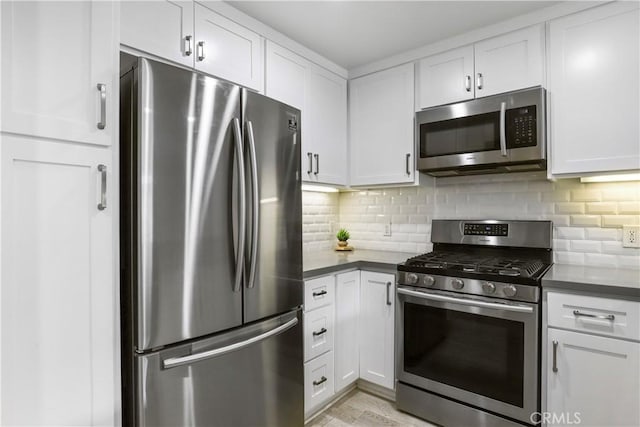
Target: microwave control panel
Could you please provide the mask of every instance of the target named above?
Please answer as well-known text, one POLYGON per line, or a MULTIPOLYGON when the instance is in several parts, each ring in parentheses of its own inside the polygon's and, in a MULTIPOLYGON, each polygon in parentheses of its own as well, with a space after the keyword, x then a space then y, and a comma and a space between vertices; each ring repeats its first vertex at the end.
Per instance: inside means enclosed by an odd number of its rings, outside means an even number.
POLYGON ((506 110, 506 139, 508 148, 517 148, 537 145, 537 124, 536 105, 506 110))

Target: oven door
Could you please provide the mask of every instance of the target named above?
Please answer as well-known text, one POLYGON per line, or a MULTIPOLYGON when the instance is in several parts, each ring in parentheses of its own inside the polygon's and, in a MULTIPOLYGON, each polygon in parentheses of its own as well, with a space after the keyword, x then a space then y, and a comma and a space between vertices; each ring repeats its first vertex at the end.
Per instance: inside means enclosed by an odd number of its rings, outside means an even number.
POLYGON ((397 377, 400 381, 423 389, 476 407, 521 421, 529 424, 531 414, 539 410, 539 358, 538 307, 534 304, 498 300, 439 291, 428 291, 399 286, 397 290, 399 305, 397 312, 397 377))

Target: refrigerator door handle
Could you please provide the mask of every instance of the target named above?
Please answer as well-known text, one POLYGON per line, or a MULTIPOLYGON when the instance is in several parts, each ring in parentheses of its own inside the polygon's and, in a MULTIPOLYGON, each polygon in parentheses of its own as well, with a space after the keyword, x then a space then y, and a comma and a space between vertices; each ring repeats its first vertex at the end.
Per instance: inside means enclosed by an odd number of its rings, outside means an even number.
POLYGON ((240 122, 238 118, 234 118, 233 121, 236 146, 236 152, 238 168, 239 205, 238 230, 238 239, 236 257, 236 261, 235 280, 233 288, 234 292, 239 292, 242 284, 242 275, 244 267, 244 260, 246 233, 246 200, 245 173, 244 164, 243 143, 241 133, 240 122))
POLYGON ((287 322, 275 328, 256 336, 244 341, 223 347, 181 357, 176 357, 165 359, 162 363, 164 369, 168 369, 184 365, 198 362, 204 360, 224 355, 225 354, 236 351, 253 344, 284 332, 290 329, 298 324, 298 318, 296 316, 287 322))
POLYGON ((253 288, 255 285, 255 280, 257 261, 260 211, 260 207, 258 183, 257 161, 253 128, 251 120, 246 122, 248 132, 249 148, 249 157, 251 169, 252 205, 252 224, 251 243, 249 260, 250 264, 249 271, 249 279, 247 285, 248 288, 253 288))

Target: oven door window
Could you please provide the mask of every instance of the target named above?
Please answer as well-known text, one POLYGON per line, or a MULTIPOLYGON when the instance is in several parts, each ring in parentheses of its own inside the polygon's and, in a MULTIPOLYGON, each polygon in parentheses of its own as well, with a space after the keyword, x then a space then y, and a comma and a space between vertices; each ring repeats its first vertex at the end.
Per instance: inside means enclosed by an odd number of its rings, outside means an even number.
POLYGON ((500 112, 494 112, 430 123, 420 124, 420 158, 487 151, 500 150, 500 112))
POLYGON ((524 323, 515 321, 415 304, 407 302, 404 306, 404 371, 428 379, 520 407, 523 407, 524 352, 524 342, 525 338, 524 323))

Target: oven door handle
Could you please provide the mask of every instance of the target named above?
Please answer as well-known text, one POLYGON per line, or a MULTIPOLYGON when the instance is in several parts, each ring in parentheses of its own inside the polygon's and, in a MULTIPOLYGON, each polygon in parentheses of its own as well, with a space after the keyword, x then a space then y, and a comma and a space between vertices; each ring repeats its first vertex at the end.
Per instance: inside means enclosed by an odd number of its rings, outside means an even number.
POLYGON ((467 299, 463 299, 447 296, 436 294, 429 294, 422 292, 414 291, 402 288, 397 288, 397 293, 405 295, 425 299, 444 302, 448 302, 472 306, 516 312, 532 313, 533 309, 532 307, 520 305, 511 305, 467 299))

